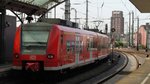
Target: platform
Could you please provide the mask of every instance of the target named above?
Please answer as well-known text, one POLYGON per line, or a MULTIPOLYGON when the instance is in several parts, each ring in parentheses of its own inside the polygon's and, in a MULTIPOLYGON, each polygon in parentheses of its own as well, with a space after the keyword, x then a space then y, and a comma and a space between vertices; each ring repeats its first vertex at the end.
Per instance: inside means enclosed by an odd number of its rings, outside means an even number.
MULTIPOLYGON (((139 68, 135 71, 131 73, 122 79, 117 82, 116 84, 150 84, 150 57, 147 57, 146 59, 146 55, 143 55, 143 58, 145 58, 145 63, 139 68)), ((143 52, 144 53, 142 49, 140 52, 143 52)))
POLYGON ((4 65, 0 65, 0 73, 6 72, 7 71, 11 69, 12 65, 10 64, 2 64, 4 65))

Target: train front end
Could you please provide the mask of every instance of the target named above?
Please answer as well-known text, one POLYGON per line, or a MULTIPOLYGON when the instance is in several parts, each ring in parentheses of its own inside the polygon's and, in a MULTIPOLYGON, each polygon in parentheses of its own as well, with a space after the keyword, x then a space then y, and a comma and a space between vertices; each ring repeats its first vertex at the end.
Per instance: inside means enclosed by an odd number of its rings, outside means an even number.
POLYGON ((13 65, 13 69, 18 70, 23 70, 36 72, 39 71, 43 71, 44 69, 44 67, 49 66, 45 64, 47 63, 48 65, 49 60, 53 59, 55 53, 49 53, 47 49, 48 49, 49 42, 51 29, 52 25, 45 23, 30 23, 32 24, 27 24, 20 27, 16 33, 16 35, 14 45, 14 52, 13 65))

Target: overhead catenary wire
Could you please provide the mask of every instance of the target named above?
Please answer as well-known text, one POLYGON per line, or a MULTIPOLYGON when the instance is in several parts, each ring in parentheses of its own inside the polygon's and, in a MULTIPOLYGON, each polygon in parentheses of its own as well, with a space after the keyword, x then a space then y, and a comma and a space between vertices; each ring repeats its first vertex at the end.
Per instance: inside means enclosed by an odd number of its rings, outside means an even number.
POLYGON ((124 0, 121 0, 122 3, 128 12, 130 12, 130 10, 128 9, 126 5, 123 1, 124 0))

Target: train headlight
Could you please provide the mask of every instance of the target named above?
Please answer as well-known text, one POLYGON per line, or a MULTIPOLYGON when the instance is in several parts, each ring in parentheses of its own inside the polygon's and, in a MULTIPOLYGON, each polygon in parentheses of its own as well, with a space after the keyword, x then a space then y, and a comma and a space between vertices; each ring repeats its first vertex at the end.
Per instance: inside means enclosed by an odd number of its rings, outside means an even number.
POLYGON ((15 54, 15 58, 19 58, 19 54, 15 54))
POLYGON ((50 59, 54 58, 54 55, 50 54, 49 55, 48 53, 47 58, 50 59))

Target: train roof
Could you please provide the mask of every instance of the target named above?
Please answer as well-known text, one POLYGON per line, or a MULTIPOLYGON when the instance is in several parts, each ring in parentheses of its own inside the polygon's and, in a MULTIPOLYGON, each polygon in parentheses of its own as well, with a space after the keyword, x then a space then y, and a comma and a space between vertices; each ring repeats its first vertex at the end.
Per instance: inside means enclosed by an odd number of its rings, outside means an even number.
POLYGON ((23 28, 21 29, 25 30, 50 30, 52 25, 52 24, 41 22, 37 22, 35 23, 23 24, 22 26, 23 28), (30 28, 26 28, 29 27, 30 26, 30 28), (42 26, 42 29, 41 28, 42 26))
MULTIPOLYGON (((34 26, 33 27, 32 29, 36 29, 36 31, 39 27, 43 27, 42 30, 45 29, 45 30, 49 30, 53 27, 50 26, 57 26, 60 30, 68 32, 76 33, 88 35, 96 35, 104 37, 109 37, 107 35, 101 34, 97 32, 90 31, 77 28, 69 27, 56 24, 52 24, 44 22, 38 22, 34 23, 24 24, 22 26, 26 27, 30 26, 30 27, 34 26)), ((23 28, 23 30, 31 30, 28 28, 23 28)))
POLYGON ((105 37, 109 37, 106 35, 95 32, 81 29, 73 28, 59 25, 55 25, 58 26, 59 29, 63 31, 76 33, 88 35, 97 35, 105 37))
POLYGON ((37 23, 33 23, 23 24, 23 26, 49 26, 53 25, 48 23, 42 22, 35 22, 37 23))

